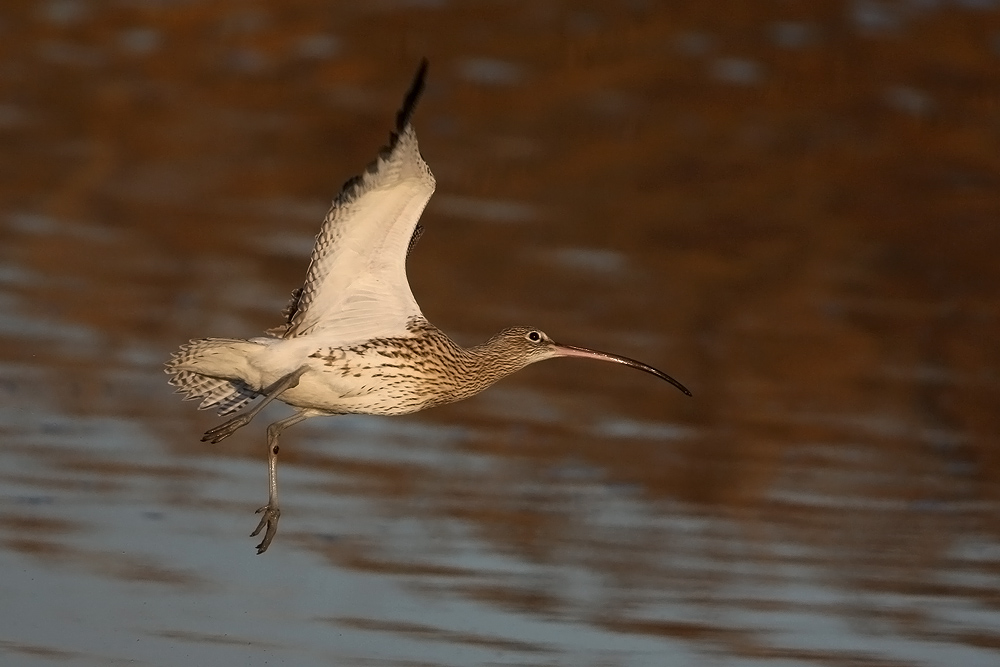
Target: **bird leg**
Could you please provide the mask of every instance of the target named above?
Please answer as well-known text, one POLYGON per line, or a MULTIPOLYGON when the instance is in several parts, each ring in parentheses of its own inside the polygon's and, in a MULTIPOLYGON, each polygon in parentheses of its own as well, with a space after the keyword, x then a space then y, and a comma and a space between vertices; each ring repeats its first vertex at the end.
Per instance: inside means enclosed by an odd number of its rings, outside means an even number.
POLYGON ((278 520, 281 512, 278 504, 276 468, 279 449, 278 440, 280 433, 286 428, 317 414, 310 411, 301 411, 285 419, 270 424, 267 429, 268 461, 268 478, 269 486, 268 503, 255 512, 262 515, 261 520, 255 530, 251 533, 251 537, 256 536, 266 527, 263 539, 257 547, 258 555, 266 551, 276 532, 278 520))
POLYGON ((264 391, 264 400, 248 411, 229 420, 218 426, 207 431, 201 439, 202 442, 210 442, 214 444, 219 442, 233 434, 238 429, 246 425, 267 405, 285 391, 296 386, 300 378, 308 367, 304 366, 281 378, 264 391))

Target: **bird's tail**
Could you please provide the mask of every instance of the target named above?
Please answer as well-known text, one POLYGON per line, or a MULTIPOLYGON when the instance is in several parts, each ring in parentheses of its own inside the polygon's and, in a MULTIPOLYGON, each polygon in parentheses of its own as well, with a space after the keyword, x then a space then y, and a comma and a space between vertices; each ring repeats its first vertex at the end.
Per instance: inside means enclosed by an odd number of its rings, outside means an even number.
POLYGON ((179 348, 165 365, 165 372, 171 375, 169 384, 178 388, 176 392, 186 394, 185 400, 202 400, 199 409, 216 408, 220 416, 237 411, 260 394, 238 377, 238 369, 245 361, 247 352, 258 344, 243 340, 215 338, 193 340, 179 348))

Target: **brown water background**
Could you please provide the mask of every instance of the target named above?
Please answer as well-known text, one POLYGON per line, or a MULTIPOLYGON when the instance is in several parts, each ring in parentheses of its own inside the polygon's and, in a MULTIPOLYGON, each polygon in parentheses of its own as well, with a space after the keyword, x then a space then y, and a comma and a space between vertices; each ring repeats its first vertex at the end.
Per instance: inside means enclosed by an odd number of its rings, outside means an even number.
POLYGON ((1000 1, 870 0, 815 2, 230 2, 53 0, 3 3, 0 27, 0 663, 15 665, 878 665, 1000 665, 1000 196, 1000 1), (429 86, 414 121, 438 186, 408 272, 425 315, 464 344, 474 344, 510 323, 539 326, 557 340, 623 353, 660 366, 693 389, 690 399, 648 376, 605 364, 563 361, 535 365, 474 399, 406 418, 318 418, 287 432, 282 453, 283 521, 274 547, 258 558, 248 535, 266 495, 264 424, 289 412, 280 405, 219 446, 200 444, 200 433, 221 421, 172 395, 161 365, 175 347, 193 336, 259 336, 302 280, 313 235, 339 185, 373 159, 419 59, 431 59, 429 86))

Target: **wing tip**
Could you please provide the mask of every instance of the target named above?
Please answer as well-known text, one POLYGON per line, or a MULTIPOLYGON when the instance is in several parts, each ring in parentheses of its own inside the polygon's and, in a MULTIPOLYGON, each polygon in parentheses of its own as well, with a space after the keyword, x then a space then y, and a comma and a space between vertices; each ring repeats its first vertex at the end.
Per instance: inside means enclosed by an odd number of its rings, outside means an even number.
POLYGON ((380 165, 389 160, 399 144, 401 135, 405 133, 409 127, 413 114, 425 87, 427 73, 429 66, 429 61, 425 56, 421 61, 413 80, 404 98, 402 106, 396 114, 396 127, 390 134, 388 143, 380 149, 376 160, 367 165, 365 173, 348 179, 344 184, 334 202, 335 206, 348 203, 364 188, 367 175, 374 175, 378 173, 380 165))
POLYGON ((427 57, 422 58, 410 87, 405 96, 403 101, 403 105, 397 113, 396 120, 396 131, 402 133, 410 123, 412 115, 425 87, 427 70, 428 72, 429 62, 427 57))

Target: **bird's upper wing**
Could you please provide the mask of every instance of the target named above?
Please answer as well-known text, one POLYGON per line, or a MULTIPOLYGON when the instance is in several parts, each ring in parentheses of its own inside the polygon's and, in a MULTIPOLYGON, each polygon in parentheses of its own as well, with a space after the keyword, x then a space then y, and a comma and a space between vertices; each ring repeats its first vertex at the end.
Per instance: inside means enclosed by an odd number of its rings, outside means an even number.
POLYGON ((335 200, 316 239, 304 286, 295 292, 286 311, 286 324, 267 332, 272 335, 289 338, 322 332, 325 337, 345 343, 371 338, 407 335, 406 322, 421 313, 409 287, 405 271, 405 257, 422 230, 417 223, 435 188, 435 179, 421 156, 410 118, 423 87, 428 63, 424 59, 396 117, 396 130, 391 133, 389 143, 363 174, 348 181, 335 200))

